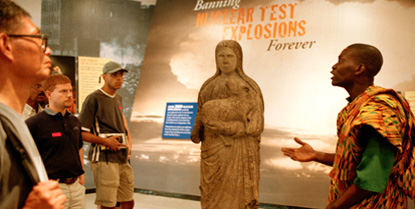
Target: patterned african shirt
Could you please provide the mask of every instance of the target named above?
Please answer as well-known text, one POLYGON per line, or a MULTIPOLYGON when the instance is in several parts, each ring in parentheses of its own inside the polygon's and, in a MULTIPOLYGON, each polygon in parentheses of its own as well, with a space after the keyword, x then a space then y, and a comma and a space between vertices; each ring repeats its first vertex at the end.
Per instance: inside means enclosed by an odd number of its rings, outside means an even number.
POLYGON ((386 89, 376 86, 370 86, 364 93, 360 95, 352 101, 338 114, 337 125, 337 129, 338 139, 333 167, 329 175, 332 177, 329 196, 329 203, 339 198, 342 193, 352 184, 356 176, 356 167, 359 163, 363 149, 358 137, 360 128, 366 125, 371 126, 394 146, 396 147, 397 151, 394 162, 385 191, 382 193, 377 193, 370 196, 350 208, 389 208, 393 209, 402 208, 407 208, 407 196, 414 198, 415 191, 414 184, 415 162, 414 158, 415 154, 414 143, 415 136, 414 129, 414 116, 410 110, 408 102, 404 98, 394 91, 390 89, 386 89))

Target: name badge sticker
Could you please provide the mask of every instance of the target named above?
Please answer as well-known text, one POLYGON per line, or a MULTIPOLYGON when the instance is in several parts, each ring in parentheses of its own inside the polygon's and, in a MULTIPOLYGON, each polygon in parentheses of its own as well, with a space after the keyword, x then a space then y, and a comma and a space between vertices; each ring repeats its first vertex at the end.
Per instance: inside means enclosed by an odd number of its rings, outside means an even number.
POLYGON ((62 135, 62 133, 60 132, 54 132, 53 134, 52 132, 52 137, 61 137, 62 135))

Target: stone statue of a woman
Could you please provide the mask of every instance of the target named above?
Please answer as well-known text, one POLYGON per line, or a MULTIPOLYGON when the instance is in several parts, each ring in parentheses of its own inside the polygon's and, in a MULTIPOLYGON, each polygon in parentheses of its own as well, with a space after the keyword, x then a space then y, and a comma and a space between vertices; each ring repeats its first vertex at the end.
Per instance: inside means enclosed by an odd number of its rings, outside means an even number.
POLYGON ((226 40, 218 44, 215 51, 217 68, 216 73, 203 84, 199 92, 198 105, 198 110, 191 138, 194 143, 202 142, 201 147, 201 180, 200 184, 202 209, 235 209, 258 208, 259 190, 259 168, 260 158, 259 151, 260 135, 263 131, 264 121, 264 106, 262 94, 258 84, 244 73, 242 66, 242 48, 236 41, 226 40))

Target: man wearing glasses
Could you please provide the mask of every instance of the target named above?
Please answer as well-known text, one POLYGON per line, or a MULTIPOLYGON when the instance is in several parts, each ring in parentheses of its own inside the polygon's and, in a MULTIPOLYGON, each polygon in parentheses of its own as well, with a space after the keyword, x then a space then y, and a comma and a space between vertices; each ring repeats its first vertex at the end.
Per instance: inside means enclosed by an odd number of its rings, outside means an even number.
POLYGON ((29 95, 31 86, 47 78, 50 73, 51 62, 50 57, 51 49, 47 47, 47 35, 40 35, 40 29, 33 24, 28 13, 10 0, 0 0, 0 118, 0 208, 12 209, 17 208, 40 208, 44 209, 53 208, 64 208, 63 204, 67 198, 62 193, 56 181, 49 181, 40 156, 21 114, 29 95))

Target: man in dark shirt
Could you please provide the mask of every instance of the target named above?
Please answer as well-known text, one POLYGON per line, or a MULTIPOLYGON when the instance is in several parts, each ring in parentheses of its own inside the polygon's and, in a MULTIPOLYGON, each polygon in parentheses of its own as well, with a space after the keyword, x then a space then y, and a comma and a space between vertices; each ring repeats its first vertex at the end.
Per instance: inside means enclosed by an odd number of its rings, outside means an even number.
POLYGON ((82 124, 82 134, 83 140, 91 143, 89 155, 96 188, 96 197, 95 204, 100 205, 101 209, 114 209, 118 201, 122 209, 132 209, 134 205, 133 192, 134 194, 134 177, 132 168, 129 162, 132 144, 126 120, 122 110, 122 100, 121 96, 117 94, 117 90, 121 88, 124 80, 124 73, 129 72, 118 63, 112 61, 104 64, 102 77, 104 80, 104 86, 88 95, 82 106, 82 110, 79 117, 82 124))
POLYGON ((45 107, 45 110, 26 120, 26 123, 34 139, 43 160, 49 178, 57 180, 62 191, 67 197, 65 204, 65 208, 78 209, 85 209, 84 199, 85 193, 84 183, 83 154, 81 131, 81 125, 78 119, 66 109, 72 106, 73 98, 71 81, 66 75, 56 74, 49 77, 44 83, 44 90, 50 104, 45 107))

